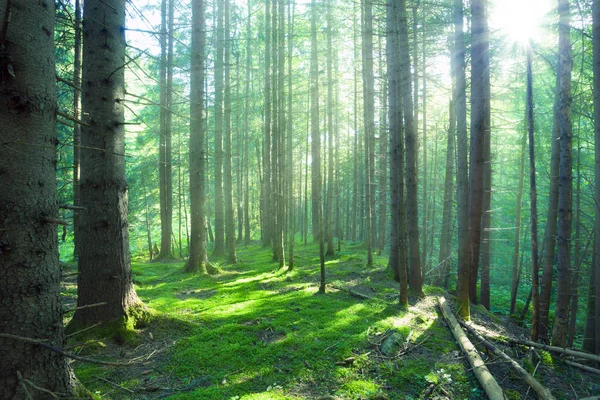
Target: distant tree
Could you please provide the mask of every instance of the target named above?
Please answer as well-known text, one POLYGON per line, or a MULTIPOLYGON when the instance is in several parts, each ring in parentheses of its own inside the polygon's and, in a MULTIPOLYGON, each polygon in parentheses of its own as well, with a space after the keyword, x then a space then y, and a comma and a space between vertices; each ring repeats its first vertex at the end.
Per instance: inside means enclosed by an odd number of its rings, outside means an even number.
POLYGON ((39 339, 56 348, 62 348, 65 340, 61 308, 61 272, 59 264, 57 236, 58 211, 56 185, 56 148, 58 142, 56 132, 56 98, 53 35, 55 11, 54 3, 30 2, 26 0, 4 1, 3 14, 12 16, 3 20, 0 32, 0 47, 5 63, 0 78, 2 82, 0 120, 2 128, 2 156, 0 160, 0 251, 0 316, 2 323, 0 342, 2 353, 0 360, 0 399, 45 399, 48 395, 35 387, 52 392, 74 395, 76 383, 68 361, 62 356, 33 344, 7 337, 7 335, 39 339))
POLYGON ((334 131, 333 116, 335 107, 333 93, 334 89, 333 66, 333 18, 332 14, 333 4, 332 0, 327 0, 326 4, 327 36, 327 55, 326 59, 327 79, 327 138, 328 142, 327 179, 327 192, 326 209, 325 218, 326 216, 325 230, 327 245, 326 255, 331 256, 335 255, 334 240, 334 222, 333 217, 334 209, 333 205, 334 183, 334 154, 333 141, 334 131))
POLYGON ((123 328, 130 317, 130 309, 142 305, 133 287, 130 261, 127 184, 125 176, 125 129, 123 98, 125 94, 124 76, 125 52, 125 0, 87 0, 84 9, 84 32, 82 78, 83 83, 82 108, 86 123, 82 128, 81 205, 86 210, 81 213, 81 227, 77 307, 105 302, 103 306, 78 309, 69 325, 71 331, 98 323, 114 323, 123 328))
POLYGON ((560 76, 560 89, 558 90, 560 115, 560 161, 557 238, 557 247, 558 253, 557 262, 558 266, 557 291, 555 318, 552 334, 552 344, 561 347, 566 346, 568 333, 571 275, 571 244, 572 222, 572 152, 571 87, 572 53, 570 34, 570 11, 569 0, 559 0, 558 6, 559 20, 559 40, 558 59, 560 76))

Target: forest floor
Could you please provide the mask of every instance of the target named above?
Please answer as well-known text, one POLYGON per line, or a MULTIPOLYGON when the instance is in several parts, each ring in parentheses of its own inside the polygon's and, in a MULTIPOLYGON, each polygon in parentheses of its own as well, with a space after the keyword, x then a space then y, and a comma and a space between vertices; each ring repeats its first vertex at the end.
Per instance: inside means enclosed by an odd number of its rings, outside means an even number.
MULTIPOLYGON (((269 251, 258 246, 238 249, 238 265, 219 264, 220 273, 215 276, 188 275, 182 272, 183 262, 163 263, 132 263, 137 294, 154 313, 152 321, 125 340, 106 337, 73 337, 68 344, 71 351, 82 356, 116 362, 132 362, 131 366, 104 366, 74 361, 76 375, 97 398, 106 399, 373 399, 484 399, 485 395, 436 305, 438 296, 445 296, 452 306, 454 297, 439 288, 426 287, 424 299, 410 299, 410 306, 404 310, 398 306, 397 286, 386 269, 387 259, 377 256, 373 267, 366 267, 363 248, 348 246, 326 261, 327 294, 318 296, 319 264, 316 246, 296 245, 294 271, 279 270, 269 251)), ((600 376, 578 370, 545 352, 502 346, 504 350, 528 370, 559 399, 575 399, 600 394, 600 376)), ((482 356, 507 396, 514 399, 538 398, 505 362, 483 352, 482 356)), ((496 316, 474 305, 472 314, 474 325, 494 335, 525 338, 527 332, 507 316, 496 316)), ((75 277, 67 275, 62 287, 66 303, 73 303, 76 292, 75 277)))

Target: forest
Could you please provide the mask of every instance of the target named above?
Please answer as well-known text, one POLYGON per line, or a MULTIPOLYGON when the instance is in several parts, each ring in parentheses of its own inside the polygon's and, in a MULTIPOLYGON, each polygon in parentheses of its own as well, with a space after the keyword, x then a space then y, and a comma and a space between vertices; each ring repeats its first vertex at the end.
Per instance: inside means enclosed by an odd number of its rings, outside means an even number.
POLYGON ((4 399, 456 399, 599 399, 600 387, 600 189, 595 182, 600 173, 600 0, 233 0, 0 0, 0 197, 0 395, 4 399))

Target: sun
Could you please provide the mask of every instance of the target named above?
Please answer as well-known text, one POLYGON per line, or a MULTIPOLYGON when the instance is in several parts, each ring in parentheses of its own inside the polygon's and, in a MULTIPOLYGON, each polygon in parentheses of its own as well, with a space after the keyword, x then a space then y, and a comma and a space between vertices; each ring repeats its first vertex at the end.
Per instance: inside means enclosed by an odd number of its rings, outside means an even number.
POLYGON ((546 15, 552 8, 553 2, 550 0, 494 0, 489 14, 490 18, 490 23, 492 30, 498 30, 500 35, 506 37, 512 42, 524 45, 528 43, 532 40, 537 41, 542 36, 542 23, 546 15))

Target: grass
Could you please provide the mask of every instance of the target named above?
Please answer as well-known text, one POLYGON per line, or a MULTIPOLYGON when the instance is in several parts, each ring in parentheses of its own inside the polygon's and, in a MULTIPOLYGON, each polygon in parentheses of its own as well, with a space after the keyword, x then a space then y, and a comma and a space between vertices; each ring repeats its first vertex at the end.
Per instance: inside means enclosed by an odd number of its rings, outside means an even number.
MULTIPOLYGON (((445 294, 441 289, 425 287, 425 300, 413 299, 408 309, 401 309, 397 302, 397 287, 386 270, 387 259, 375 256, 375 266, 366 268, 364 251, 350 246, 327 261, 328 293, 318 296, 318 260, 316 247, 297 245, 296 250, 296 266, 293 272, 279 271, 269 251, 259 246, 239 249, 239 265, 218 264, 221 274, 214 276, 189 275, 182 272, 183 263, 134 263, 133 268, 137 294, 156 313, 149 326, 137 332, 138 340, 124 346, 117 346, 108 338, 99 338, 106 346, 82 346, 82 351, 95 357, 134 359, 143 364, 128 368, 76 363, 76 376, 99 398, 132 399, 305 399, 328 398, 351 399, 418 399, 432 383, 455 398, 468 399, 485 398, 462 357, 452 335, 435 309, 434 296, 445 294), (379 341, 393 330, 401 334, 409 351, 398 357, 383 357, 379 351, 379 341), (350 296, 345 289, 351 289, 374 298, 366 301, 350 296)), ((73 286, 67 286, 65 295, 72 296, 73 286)))

